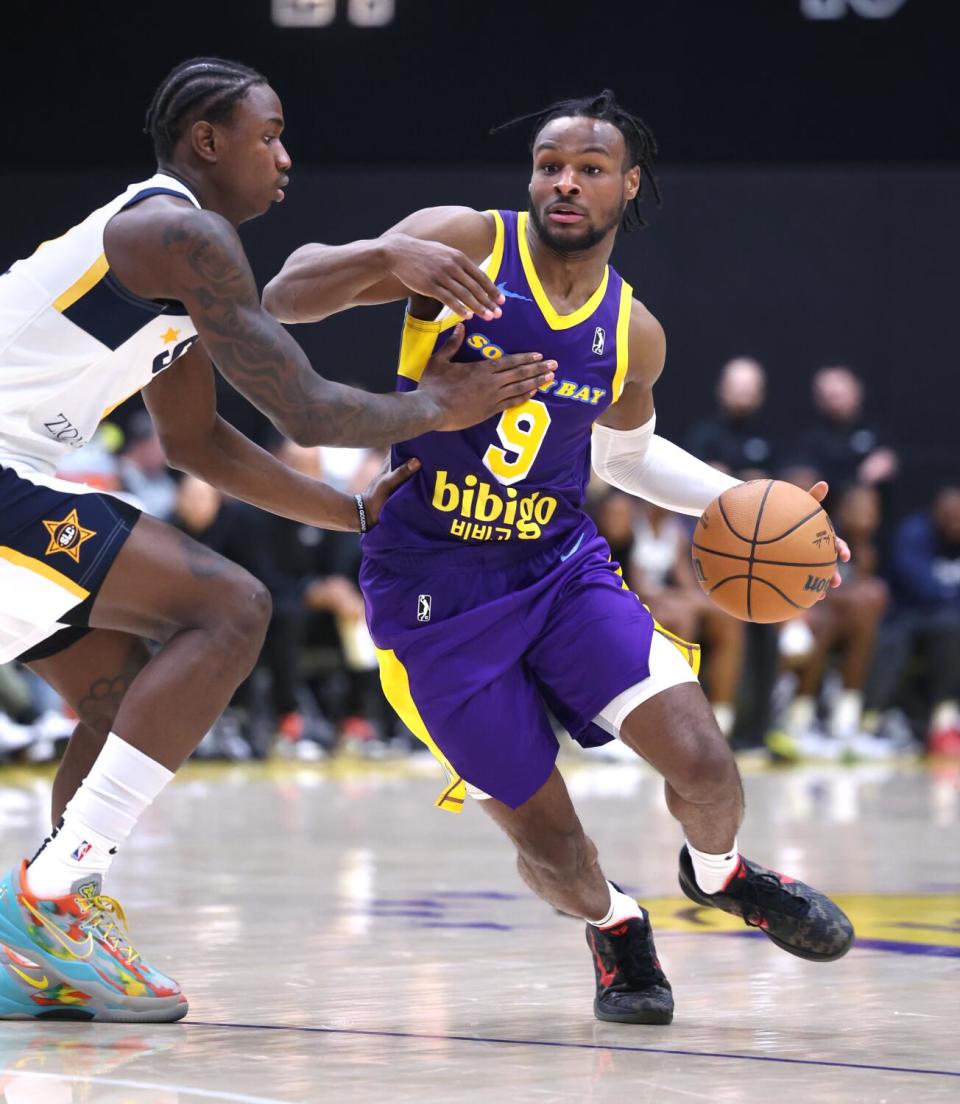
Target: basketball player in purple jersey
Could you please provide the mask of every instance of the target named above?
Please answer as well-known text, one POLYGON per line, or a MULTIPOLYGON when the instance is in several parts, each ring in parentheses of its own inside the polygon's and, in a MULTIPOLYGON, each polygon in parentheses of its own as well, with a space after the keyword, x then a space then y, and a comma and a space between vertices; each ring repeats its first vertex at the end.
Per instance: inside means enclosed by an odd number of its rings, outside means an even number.
POLYGON ((663 1024, 673 1019, 673 993, 657 959, 648 914, 602 874, 595 845, 585 835, 555 762, 558 747, 546 709, 585 747, 620 739, 664 774, 668 806, 685 831, 679 878, 687 897, 742 917, 787 951, 815 961, 832 961, 848 951, 854 935, 849 919, 822 893, 741 857, 735 839, 744 808, 738 769, 695 676, 696 648, 666 634, 621 580, 621 572, 582 506, 591 466, 613 485, 674 510, 695 515, 735 482, 654 434, 653 385, 664 367, 665 343, 661 326, 608 263, 619 225, 641 225, 636 209, 643 175, 650 179, 655 145, 649 129, 606 92, 595 98, 561 102, 534 116, 529 213, 439 208, 414 213, 377 241, 299 249, 265 291, 264 304, 285 322, 316 320, 355 305, 409 298, 400 354, 399 390, 414 391, 429 355, 451 342, 462 360, 497 359, 515 349, 538 348, 558 362, 557 377, 521 406, 459 433, 424 435, 394 447, 394 465, 416 455, 423 467, 385 503, 378 527, 364 538, 362 584, 386 693, 405 722, 430 746, 451 777, 437 804, 458 810, 470 792, 517 845, 519 872, 531 889, 557 909, 585 919, 596 975, 595 1015, 602 1020, 663 1024), (402 286, 381 260, 385 249, 423 251, 429 241, 440 253, 477 262, 474 281, 505 296, 500 317, 459 320, 455 292, 443 296, 447 308, 402 286))

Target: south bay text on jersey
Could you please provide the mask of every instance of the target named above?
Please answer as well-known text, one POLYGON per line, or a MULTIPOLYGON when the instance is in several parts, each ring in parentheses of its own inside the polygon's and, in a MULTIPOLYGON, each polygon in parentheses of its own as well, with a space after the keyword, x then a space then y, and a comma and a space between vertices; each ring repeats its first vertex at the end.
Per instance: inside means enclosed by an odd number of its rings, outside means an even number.
POLYGON ((182 182, 163 173, 133 185, 58 238, 45 242, 28 258, 16 262, 0 278, 0 465, 51 475, 67 450, 80 448, 91 439, 100 421, 124 400, 141 389, 186 352, 197 339, 196 330, 182 303, 145 299, 134 294, 119 281, 106 260, 103 237, 108 221, 122 210, 155 195, 173 195, 199 207, 198 201, 182 182))
MULTIPOLYGON (((470 548, 497 546, 505 560, 523 557, 546 542, 561 541, 588 521, 581 508, 590 474, 590 442, 593 423, 622 392, 627 371, 632 288, 611 268, 606 266, 599 285, 580 309, 563 316, 553 308, 535 269, 529 246, 527 214, 494 210, 495 236, 493 250, 481 266, 506 297, 499 320, 468 320, 458 360, 495 360, 510 353, 539 352, 558 363, 554 380, 540 388, 538 396, 465 431, 427 434, 394 447, 394 465, 416 456, 422 468, 388 500, 377 527, 363 539, 365 555, 390 563, 406 553, 460 549, 469 558, 470 548)), ((431 355, 448 339, 457 319, 445 311, 434 321, 405 316, 398 372, 398 390, 414 390, 431 355)))

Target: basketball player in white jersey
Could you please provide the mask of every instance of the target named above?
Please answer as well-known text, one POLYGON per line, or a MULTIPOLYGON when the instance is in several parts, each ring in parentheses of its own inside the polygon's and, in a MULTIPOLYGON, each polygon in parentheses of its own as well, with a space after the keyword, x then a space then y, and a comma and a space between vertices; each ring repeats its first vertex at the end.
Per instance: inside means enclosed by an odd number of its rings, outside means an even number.
MULTIPOLYGON (((156 970, 131 946, 120 905, 102 893, 102 880, 118 847, 211 725, 256 661, 270 614, 268 591, 246 572, 118 499, 54 478, 60 457, 89 441, 103 415, 140 389, 172 463, 240 499, 304 523, 361 533, 375 523, 386 495, 416 468, 416 461, 376 480, 366 496, 347 496, 284 466, 216 416, 211 358, 234 386, 299 444, 383 445, 435 430, 457 430, 525 400, 552 377, 552 365, 533 352, 478 366, 450 364, 450 353, 436 357, 415 395, 372 395, 327 381, 314 372, 300 348, 263 309, 235 227, 282 200, 291 161, 283 145, 281 103, 260 74, 236 63, 200 58, 175 68, 157 90, 146 119, 158 157, 158 173, 126 191, 0 277, 0 663, 19 658, 62 694, 80 720, 54 784, 53 831, 30 862, 23 861, 0 884, 0 1017, 141 1021, 178 1020, 188 1009, 178 984, 156 970), (152 656, 144 639, 161 644, 152 656)), ((471 262, 443 246, 409 240, 393 243, 391 263, 400 278, 466 314, 499 315, 497 290, 471 262)))

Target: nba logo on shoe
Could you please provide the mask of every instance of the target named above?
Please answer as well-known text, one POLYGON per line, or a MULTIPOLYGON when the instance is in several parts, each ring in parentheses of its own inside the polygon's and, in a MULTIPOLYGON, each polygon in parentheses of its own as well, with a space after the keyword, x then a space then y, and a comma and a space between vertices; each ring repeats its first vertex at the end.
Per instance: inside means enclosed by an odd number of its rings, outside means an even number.
POLYGON ((92 847, 87 841, 83 841, 74 851, 71 856, 72 859, 79 862, 88 854, 92 847))
POLYGON ((431 617, 431 613, 432 599, 430 595, 421 594, 418 598, 418 605, 417 618, 418 622, 428 622, 431 617))
POLYGON ((592 350, 596 355, 602 355, 605 347, 605 331, 603 327, 596 327, 593 339, 592 350))

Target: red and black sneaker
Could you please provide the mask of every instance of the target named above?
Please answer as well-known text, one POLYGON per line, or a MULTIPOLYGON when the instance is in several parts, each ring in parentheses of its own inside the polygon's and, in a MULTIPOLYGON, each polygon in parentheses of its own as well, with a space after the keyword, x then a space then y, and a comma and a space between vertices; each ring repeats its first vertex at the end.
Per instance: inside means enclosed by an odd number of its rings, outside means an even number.
POLYGON ((848 952, 854 940, 854 926, 840 908, 825 895, 807 885, 740 857, 740 865, 723 890, 707 895, 698 886, 688 849, 684 846, 680 852, 679 883, 686 896, 700 905, 717 908, 742 918, 746 925, 759 928, 778 946, 787 952, 812 961, 834 961, 848 952))
POLYGON ((670 1024, 673 1017, 674 1003, 670 984, 662 970, 656 952, 649 918, 645 912, 643 917, 629 919, 605 930, 586 924, 586 936, 593 955, 597 987, 594 1008, 596 1018, 602 1021, 643 1024, 670 1024))

